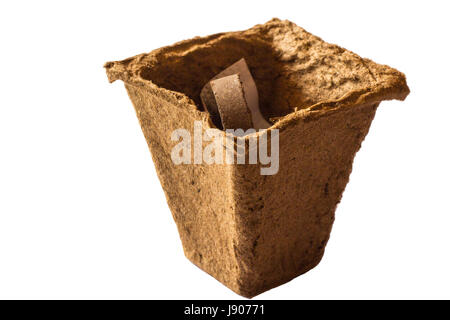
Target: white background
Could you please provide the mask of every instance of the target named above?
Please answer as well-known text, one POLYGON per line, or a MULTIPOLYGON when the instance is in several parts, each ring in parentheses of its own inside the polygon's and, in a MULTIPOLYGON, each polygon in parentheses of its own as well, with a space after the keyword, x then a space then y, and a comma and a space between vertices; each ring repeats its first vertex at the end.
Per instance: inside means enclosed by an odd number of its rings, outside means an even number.
POLYGON ((192 298, 233 299, 241 298, 189 262, 184 256, 179 238, 134 111, 121 82, 108 84, 103 67, 103 62, 121 59, 195 36, 247 28, 275 17, 292 21, 329 42, 338 44, 376 62, 390 65, 406 74, 411 93, 405 102, 388 101, 381 104, 371 129, 355 160, 352 176, 336 213, 336 221, 323 259, 318 267, 286 284, 262 294, 254 299, 375 298, 450 298, 450 280, 449 129, 450 125, 449 84, 449 9, 447 1, 375 1, 307 1, 266 1, 207 1, 200 3, 189 1, 79 1, 70 3, 61 1, 13 1, 0 3, 0 298, 127 298, 192 298))

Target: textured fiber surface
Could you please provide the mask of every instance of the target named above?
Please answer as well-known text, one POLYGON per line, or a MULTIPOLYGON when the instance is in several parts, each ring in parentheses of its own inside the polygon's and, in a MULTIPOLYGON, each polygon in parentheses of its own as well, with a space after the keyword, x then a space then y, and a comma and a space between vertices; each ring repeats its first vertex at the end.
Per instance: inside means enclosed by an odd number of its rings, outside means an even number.
POLYGON ((281 284, 309 270, 319 263, 330 234, 336 207, 349 178, 353 159, 367 133, 380 101, 390 99, 404 99, 409 92, 404 75, 392 68, 364 59, 349 51, 323 41, 290 22, 273 19, 265 24, 240 32, 231 32, 187 40, 121 61, 105 63, 109 81, 122 80, 132 101, 151 152, 168 203, 179 231, 185 254, 193 263, 239 294, 250 297, 281 284), (202 111, 199 95, 203 85, 219 72, 242 57, 246 60, 258 88, 261 111, 267 119, 272 118, 276 122, 267 130, 280 129, 280 159, 279 172, 271 176, 260 175, 260 165, 210 164, 174 165, 169 154, 175 143, 170 138, 173 129, 184 128, 193 133, 194 120, 202 121, 203 129, 215 128, 207 112, 202 111))

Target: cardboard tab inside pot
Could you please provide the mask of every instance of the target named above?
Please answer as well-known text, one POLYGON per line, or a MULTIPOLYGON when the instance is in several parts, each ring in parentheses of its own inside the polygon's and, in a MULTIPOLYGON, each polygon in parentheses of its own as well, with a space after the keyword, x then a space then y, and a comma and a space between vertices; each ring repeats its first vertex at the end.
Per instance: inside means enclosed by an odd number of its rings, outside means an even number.
MULTIPOLYGON (((251 125, 250 128, 263 129, 270 127, 270 125, 264 118, 260 112, 258 92, 256 85, 244 58, 243 58, 238 61, 215 76, 211 81, 215 80, 235 74, 239 75, 241 80, 244 97, 247 106, 251 114, 252 127, 251 125)), ((213 122, 219 129, 228 128, 223 125, 221 115, 218 109, 217 102, 214 98, 214 94, 211 88, 210 81, 203 88, 200 95, 203 104, 206 110, 208 110, 211 116, 213 122)), ((239 128, 235 125, 229 122, 230 128, 239 128)), ((227 112, 224 105, 222 111, 227 112)), ((240 93, 236 92, 237 96, 240 93)))
POLYGON ((210 82, 211 89, 214 96, 218 112, 220 115, 222 125, 224 129, 241 129, 246 130, 253 127, 250 110, 249 110, 245 99, 243 86, 239 74, 235 74, 233 75, 227 76, 210 82))

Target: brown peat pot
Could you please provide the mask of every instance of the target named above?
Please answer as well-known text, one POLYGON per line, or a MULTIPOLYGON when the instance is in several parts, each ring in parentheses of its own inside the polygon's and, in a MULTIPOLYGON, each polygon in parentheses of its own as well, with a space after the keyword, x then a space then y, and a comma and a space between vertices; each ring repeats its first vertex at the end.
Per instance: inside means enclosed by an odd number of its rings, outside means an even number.
MULTIPOLYGON (((245 31, 222 33, 184 41, 120 61, 108 62, 105 66, 109 81, 122 80, 135 109, 154 161, 158 175, 180 235, 186 257, 203 270, 240 295, 251 297, 288 281, 315 267, 321 259, 333 224, 335 211, 351 173, 353 159, 368 131, 379 103, 384 100, 405 99, 409 92, 405 77, 401 72, 384 65, 380 65, 335 45, 327 43, 291 22, 275 19, 245 31), (272 122, 266 133, 279 129, 279 171, 272 175, 261 175, 261 164, 175 164, 171 158, 172 148, 178 143, 171 139, 172 132, 181 127, 193 133, 195 121, 202 121, 202 132, 215 127, 208 113, 201 109, 200 90, 211 78, 241 58, 245 58, 258 88, 260 109, 264 117, 272 122)), ((236 139, 248 140, 251 135, 236 139)), ((224 131, 214 129, 224 135, 224 131)))

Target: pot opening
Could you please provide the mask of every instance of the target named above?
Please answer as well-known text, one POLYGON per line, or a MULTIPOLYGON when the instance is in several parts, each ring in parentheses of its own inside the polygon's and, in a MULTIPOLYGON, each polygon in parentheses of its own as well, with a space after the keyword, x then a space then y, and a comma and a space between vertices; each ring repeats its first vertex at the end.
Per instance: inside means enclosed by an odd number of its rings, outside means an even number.
POLYGON ((306 108, 321 101, 339 98, 359 85, 365 85, 364 81, 359 82, 358 72, 349 72, 354 66, 342 64, 338 57, 345 50, 333 45, 336 55, 321 56, 314 52, 315 40, 309 40, 302 44, 303 49, 292 52, 292 48, 286 47, 283 43, 277 42, 263 34, 259 36, 244 36, 238 33, 215 37, 209 41, 191 40, 192 44, 184 43, 165 48, 156 54, 156 61, 142 68, 139 76, 151 81, 158 86, 185 94, 195 102, 199 110, 204 111, 200 98, 200 92, 203 86, 214 76, 241 58, 245 58, 258 88, 260 109, 264 117, 268 120, 273 117, 281 117, 300 109, 306 108))

